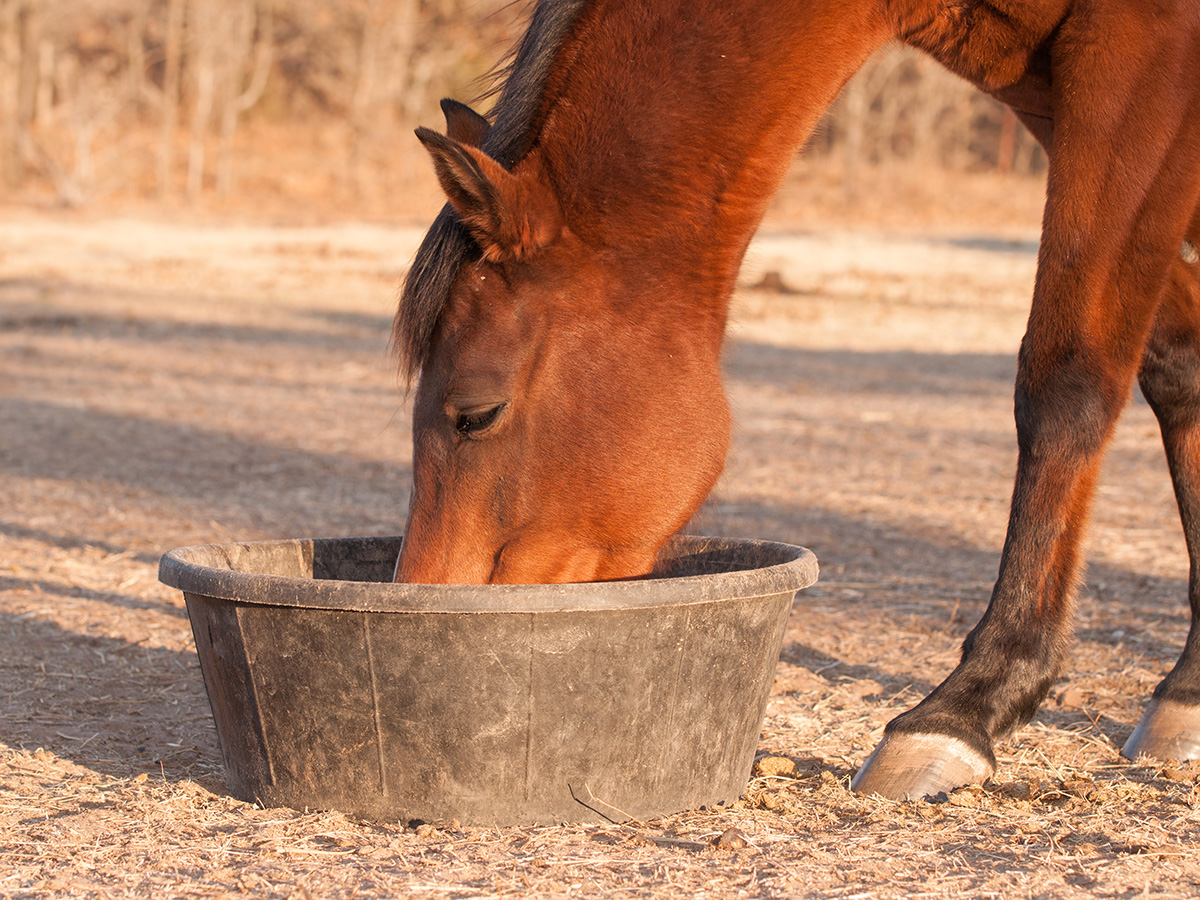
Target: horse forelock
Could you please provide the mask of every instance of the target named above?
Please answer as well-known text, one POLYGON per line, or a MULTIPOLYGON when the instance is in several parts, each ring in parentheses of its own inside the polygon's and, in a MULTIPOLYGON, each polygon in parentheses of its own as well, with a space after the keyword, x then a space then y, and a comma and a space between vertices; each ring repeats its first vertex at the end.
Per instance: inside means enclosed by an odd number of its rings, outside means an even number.
MULTIPOLYGON (((526 31, 505 63, 492 74, 494 86, 483 94, 484 98, 499 94, 491 114, 492 126, 481 148, 509 169, 525 155, 539 121, 544 87, 552 64, 581 11, 592 0, 537 0, 526 31)), ((422 367, 438 321, 446 305, 453 284, 464 263, 480 254, 477 246, 448 204, 442 209, 420 245, 402 285, 392 332, 392 345, 400 359, 400 372, 410 383, 422 367)))
POLYGON ((437 323, 458 273, 475 246, 449 205, 443 208, 426 234, 416 253, 404 279, 392 328, 391 343, 398 356, 401 376, 410 383, 421 369, 437 323))

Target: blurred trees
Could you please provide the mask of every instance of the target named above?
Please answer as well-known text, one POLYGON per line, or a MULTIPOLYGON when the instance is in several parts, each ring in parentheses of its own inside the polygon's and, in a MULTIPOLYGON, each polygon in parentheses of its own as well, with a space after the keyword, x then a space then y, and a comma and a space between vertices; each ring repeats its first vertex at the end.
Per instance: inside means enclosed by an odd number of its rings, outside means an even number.
POLYGON ((52 189, 58 202, 72 205, 111 194, 191 198, 234 190, 240 163, 293 143, 317 132, 337 132, 313 164, 336 170, 333 182, 362 182, 366 148, 393 140, 397 128, 434 117, 441 92, 473 95, 472 81, 482 75, 516 36, 519 14, 503 0, 139 0, 0 0, 0 197, 37 185, 52 189), (268 127, 266 145, 239 139, 243 124, 253 120, 268 127))
POLYGON ((875 55, 847 85, 811 141, 808 153, 840 163, 846 193, 854 195, 858 170, 868 165, 907 165, 919 170, 992 171, 1004 174, 1040 174, 1047 167, 1044 152, 1009 109, 948 72, 925 54, 903 46, 891 46, 875 55))
MULTIPOLYGON (((480 91, 476 80, 497 61, 518 34, 525 10, 507 0, 91 0, 0 0, 0 198, 48 193, 59 203, 74 205, 112 195, 194 201, 205 196, 293 190, 357 197, 377 192, 376 181, 396 165, 396 147, 412 144, 408 131, 414 124, 439 122, 436 101, 445 94, 468 99, 480 91)), ((894 47, 874 57, 845 91, 808 147, 809 159, 840 164, 848 194, 862 165, 896 164, 964 170, 1037 171, 1045 164, 1033 141, 1002 108, 913 51, 894 47)))

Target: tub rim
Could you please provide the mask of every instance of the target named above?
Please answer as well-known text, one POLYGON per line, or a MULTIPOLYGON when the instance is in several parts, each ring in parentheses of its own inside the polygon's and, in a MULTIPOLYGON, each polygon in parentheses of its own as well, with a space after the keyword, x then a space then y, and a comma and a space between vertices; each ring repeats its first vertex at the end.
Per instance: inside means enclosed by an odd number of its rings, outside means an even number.
POLYGON ((242 570, 274 553, 283 560, 293 551, 295 564, 311 572, 317 552, 341 545, 399 553, 402 536, 381 537, 310 538, 194 545, 169 550, 160 558, 159 581, 182 592, 251 605, 387 613, 525 613, 641 609, 749 599, 797 592, 817 582, 819 571, 817 559, 809 549, 786 543, 735 538, 676 536, 667 547, 678 558, 706 553, 735 555, 755 552, 780 559, 771 565, 704 574, 551 585, 429 585, 295 576, 242 570))

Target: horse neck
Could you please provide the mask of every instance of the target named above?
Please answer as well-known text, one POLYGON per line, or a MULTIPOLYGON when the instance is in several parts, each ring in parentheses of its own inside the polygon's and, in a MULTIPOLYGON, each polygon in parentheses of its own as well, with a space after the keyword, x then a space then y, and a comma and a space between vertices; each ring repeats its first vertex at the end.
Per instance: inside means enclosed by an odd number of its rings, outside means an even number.
POLYGON ((890 35, 873 0, 596 0, 585 7, 550 70, 543 98, 541 130, 535 141, 562 200, 567 222, 588 244, 637 258, 640 278, 659 287, 669 278, 686 281, 692 307, 706 298, 719 309, 720 328, 743 254, 795 152, 849 77, 890 35))

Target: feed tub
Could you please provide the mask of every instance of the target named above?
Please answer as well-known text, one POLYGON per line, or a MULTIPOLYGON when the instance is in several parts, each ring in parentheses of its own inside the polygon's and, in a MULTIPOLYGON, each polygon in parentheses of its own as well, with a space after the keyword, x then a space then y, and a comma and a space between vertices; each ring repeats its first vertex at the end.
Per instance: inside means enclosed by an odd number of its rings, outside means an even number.
POLYGON ((389 583, 401 538, 352 538, 210 545, 177 549, 162 556, 159 580, 184 592, 232 795, 269 806, 338 810, 358 817, 497 825, 641 819, 735 801, 746 786, 793 596, 818 578, 816 559, 807 549, 775 543, 683 537, 672 544, 664 577, 619 582, 526 586, 432 586, 389 583))

